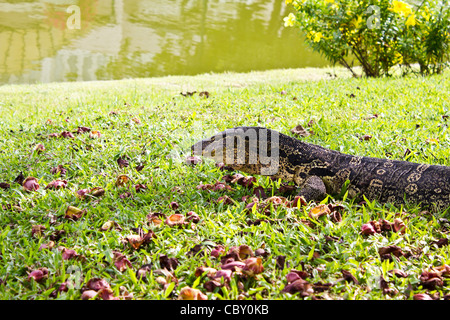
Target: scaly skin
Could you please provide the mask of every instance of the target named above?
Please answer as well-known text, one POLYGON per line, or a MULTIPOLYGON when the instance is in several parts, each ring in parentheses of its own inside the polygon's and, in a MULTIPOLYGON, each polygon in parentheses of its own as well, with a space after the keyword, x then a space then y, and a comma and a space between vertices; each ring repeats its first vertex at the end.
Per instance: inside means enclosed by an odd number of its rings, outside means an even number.
POLYGON ((362 198, 363 194, 368 200, 376 200, 382 203, 392 203, 396 204, 413 203, 439 210, 447 209, 450 205, 450 167, 446 166, 422 164, 410 162, 349 155, 304 142, 272 130, 260 127, 238 127, 220 133, 211 138, 200 141, 192 146, 193 154, 206 156, 214 159, 219 162, 223 162, 234 169, 251 174, 262 174, 289 181, 294 181, 300 188, 300 195, 304 194, 308 200, 319 200, 325 196, 325 192, 332 195, 340 193, 345 182, 349 179, 348 192, 350 197, 362 198), (276 171, 266 173, 270 166, 267 161, 262 161, 260 156, 261 146, 265 146, 273 152, 272 165, 275 158, 279 159, 279 165, 276 171), (230 146, 232 150, 228 150, 235 157, 231 161, 222 157, 230 146), (231 143, 239 138, 235 137, 247 137, 246 144, 231 143), (245 150, 245 161, 239 161, 238 155, 245 150), (278 149, 278 158, 276 155, 278 149))

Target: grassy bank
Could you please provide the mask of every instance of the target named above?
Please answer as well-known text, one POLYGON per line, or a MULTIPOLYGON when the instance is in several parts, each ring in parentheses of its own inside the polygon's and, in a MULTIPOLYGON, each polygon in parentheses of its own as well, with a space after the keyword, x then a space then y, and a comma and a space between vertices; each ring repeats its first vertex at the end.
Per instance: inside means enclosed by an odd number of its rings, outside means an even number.
POLYGON ((256 190, 263 188, 267 196, 278 195, 281 182, 258 176, 253 188, 235 183, 226 183, 233 190, 202 190, 196 186, 215 183, 228 174, 206 160, 194 166, 184 164, 186 153, 193 142, 227 128, 239 126, 264 126, 290 135, 290 129, 300 124, 313 133, 302 140, 346 153, 450 166, 447 120, 449 112, 450 73, 428 78, 354 79, 339 70, 279 70, 263 72, 98 82, 8 86, 0 87, 0 182, 4 183, 0 191, 0 299, 78 299, 88 290, 96 291, 97 297, 132 297, 136 299, 177 299, 183 286, 196 287, 210 299, 412 299, 415 294, 425 293, 434 298, 442 298, 450 293, 450 283, 444 278, 449 272, 441 272, 440 282, 427 281, 431 267, 449 266, 447 212, 430 214, 415 206, 400 208, 374 203, 359 204, 347 199, 329 198, 324 201, 340 212, 312 220, 308 214, 314 203, 297 208, 273 204, 262 210, 245 210, 256 190), (198 276, 197 267, 221 268, 221 259, 233 246, 247 246, 262 259, 264 272, 253 277, 235 270, 229 281, 212 283, 206 274, 198 276), (405 225, 405 232, 383 231, 369 236, 361 234, 362 225, 380 219, 392 222, 398 217, 405 225), (307 283, 295 293, 283 293, 291 269, 302 270, 301 276, 307 283), (172 213, 187 215, 191 210, 199 216, 180 227, 171 227, 165 221, 172 213), (27 177, 35 177, 40 188, 28 193, 18 182, 27 177), (106 192, 98 197, 88 194, 81 200, 76 191, 101 187, 106 192), (67 186, 59 189, 45 188, 55 179, 66 180, 67 186), (104 279, 109 288, 92 290, 95 278, 104 279), (69 205, 83 210, 78 217, 65 214, 69 205), (117 177, 126 174, 130 180, 123 186, 117 185, 117 177), (215 258, 210 252, 223 246, 224 253, 215 258), (54 169, 61 164, 66 171, 63 176, 54 169), (79 127, 87 127, 92 131, 75 133, 79 127), (73 138, 60 136, 63 131, 72 132, 73 138), (229 201, 216 201, 226 195, 229 201))

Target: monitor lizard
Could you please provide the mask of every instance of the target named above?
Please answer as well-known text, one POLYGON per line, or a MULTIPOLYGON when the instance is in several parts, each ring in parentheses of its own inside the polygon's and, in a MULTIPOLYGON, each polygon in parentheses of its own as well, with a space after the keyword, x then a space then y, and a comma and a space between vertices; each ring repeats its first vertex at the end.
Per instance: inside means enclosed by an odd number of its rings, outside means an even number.
POLYGON ((450 206, 450 166, 424 164, 405 161, 351 155, 332 150, 313 144, 304 142, 273 130, 261 127, 238 127, 220 132, 212 137, 199 141, 191 147, 193 154, 207 157, 223 163, 234 170, 242 171, 248 174, 265 175, 288 181, 293 181, 299 188, 299 195, 303 196, 306 201, 320 201, 328 194, 335 195, 341 193, 344 187, 350 198, 366 198, 371 201, 376 200, 382 203, 404 204, 409 203, 418 204, 422 207, 429 207, 435 210, 444 210, 450 206))

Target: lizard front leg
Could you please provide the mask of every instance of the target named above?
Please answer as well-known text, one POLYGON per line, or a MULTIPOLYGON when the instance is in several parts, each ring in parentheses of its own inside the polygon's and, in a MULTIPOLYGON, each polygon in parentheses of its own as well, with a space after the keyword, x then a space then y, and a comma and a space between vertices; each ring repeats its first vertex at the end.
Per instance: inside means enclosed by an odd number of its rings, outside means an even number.
POLYGON ((303 197, 307 202, 314 201, 320 201, 324 199, 327 194, 327 190, 325 184, 321 178, 315 175, 308 175, 307 172, 308 171, 306 167, 297 167, 293 179, 294 183, 299 187, 298 195, 303 197))

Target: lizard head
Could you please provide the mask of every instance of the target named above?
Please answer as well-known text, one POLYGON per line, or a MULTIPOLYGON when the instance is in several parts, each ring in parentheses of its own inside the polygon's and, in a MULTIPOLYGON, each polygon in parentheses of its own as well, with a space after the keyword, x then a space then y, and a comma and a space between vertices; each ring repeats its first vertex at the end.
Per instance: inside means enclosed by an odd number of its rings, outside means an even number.
POLYGON ((220 132, 209 138, 199 141, 191 147, 193 155, 203 156, 225 164, 231 168, 251 174, 257 174, 275 176, 278 171, 279 163, 279 133, 272 130, 260 127, 238 127, 220 132))

